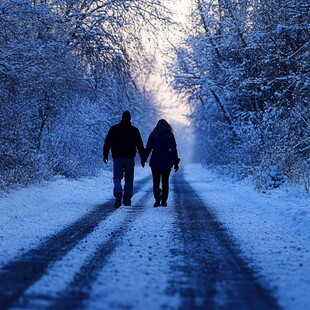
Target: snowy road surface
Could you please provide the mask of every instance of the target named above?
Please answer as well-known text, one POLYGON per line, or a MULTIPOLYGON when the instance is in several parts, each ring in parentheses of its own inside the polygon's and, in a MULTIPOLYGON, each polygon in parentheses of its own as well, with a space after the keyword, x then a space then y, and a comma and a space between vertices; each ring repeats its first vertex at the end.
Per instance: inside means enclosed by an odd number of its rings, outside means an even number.
MULTIPOLYGON (((44 205, 32 210, 33 214, 29 218, 23 212, 14 216, 17 222, 27 226, 28 230, 16 227, 16 231, 11 231, 12 249, 4 242, 5 250, 1 256, 0 285, 0 309, 7 309, 255 309, 279 309, 276 291, 249 266, 255 266, 255 261, 245 261, 238 244, 208 205, 184 178, 183 172, 172 175, 171 190, 168 207, 152 208, 153 202, 150 176, 141 177, 135 184, 136 194, 133 199, 133 206, 113 210, 113 200, 105 199, 100 204, 100 188, 93 188, 99 185, 90 183, 87 190, 84 183, 76 187, 73 193, 77 205, 73 206, 68 203, 70 195, 62 197, 68 202, 63 206, 70 210, 57 213, 45 209, 52 217, 35 216, 44 205), (30 218, 45 219, 45 223, 37 222, 37 231, 30 222, 30 218), (67 220, 60 218, 67 215, 67 220)), ((3 217, 7 226, 11 219, 3 217)), ((0 241, 4 238, 1 231, 0 241)), ((59 206, 60 200, 54 203, 59 206)), ((110 197, 110 193, 106 193, 106 197, 110 197)), ((109 191, 112 184, 108 184, 109 191)))

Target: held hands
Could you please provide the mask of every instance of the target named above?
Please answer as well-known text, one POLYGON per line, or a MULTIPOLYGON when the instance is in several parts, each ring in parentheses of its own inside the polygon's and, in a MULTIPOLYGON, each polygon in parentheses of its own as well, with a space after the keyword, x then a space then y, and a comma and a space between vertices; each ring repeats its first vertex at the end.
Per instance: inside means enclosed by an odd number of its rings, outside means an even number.
POLYGON ((145 154, 140 154, 141 167, 142 166, 144 169, 146 161, 145 154))

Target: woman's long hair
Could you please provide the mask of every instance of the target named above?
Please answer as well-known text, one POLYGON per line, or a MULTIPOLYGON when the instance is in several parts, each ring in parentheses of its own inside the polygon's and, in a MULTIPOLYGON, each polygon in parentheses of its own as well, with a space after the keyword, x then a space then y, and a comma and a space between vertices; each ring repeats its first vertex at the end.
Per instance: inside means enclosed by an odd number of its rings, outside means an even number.
POLYGON ((172 128, 168 122, 164 119, 160 119, 157 123, 157 124, 152 133, 155 137, 157 137, 173 131, 172 128))

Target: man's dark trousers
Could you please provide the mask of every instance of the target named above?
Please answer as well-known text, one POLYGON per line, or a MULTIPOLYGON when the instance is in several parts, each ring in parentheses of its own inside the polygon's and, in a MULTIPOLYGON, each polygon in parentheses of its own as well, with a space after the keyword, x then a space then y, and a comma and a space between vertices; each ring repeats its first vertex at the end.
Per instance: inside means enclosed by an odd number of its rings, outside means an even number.
POLYGON ((130 158, 113 158, 113 174, 114 188, 113 193, 115 197, 123 197, 123 202, 126 206, 131 204, 131 199, 133 195, 134 168, 134 159, 130 158), (124 193, 123 191, 121 181, 124 177, 125 182, 124 187, 124 193))

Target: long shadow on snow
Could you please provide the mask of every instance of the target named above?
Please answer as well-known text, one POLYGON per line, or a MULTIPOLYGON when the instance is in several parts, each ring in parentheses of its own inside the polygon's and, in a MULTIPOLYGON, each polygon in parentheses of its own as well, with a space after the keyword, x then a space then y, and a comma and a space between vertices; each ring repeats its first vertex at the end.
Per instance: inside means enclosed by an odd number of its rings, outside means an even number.
MULTIPOLYGON (((88 213, 55 235, 47 239, 44 243, 20 256, 20 257, 4 266, 0 273, 0 304, 1 310, 8 309, 25 291, 29 287, 43 275, 48 265, 54 262, 66 254, 77 245, 80 240, 84 238, 89 234, 106 218, 115 210, 113 206, 113 199, 101 205, 98 205, 88 213)), ((140 189, 150 178, 149 176, 135 183, 136 191, 140 189)))

